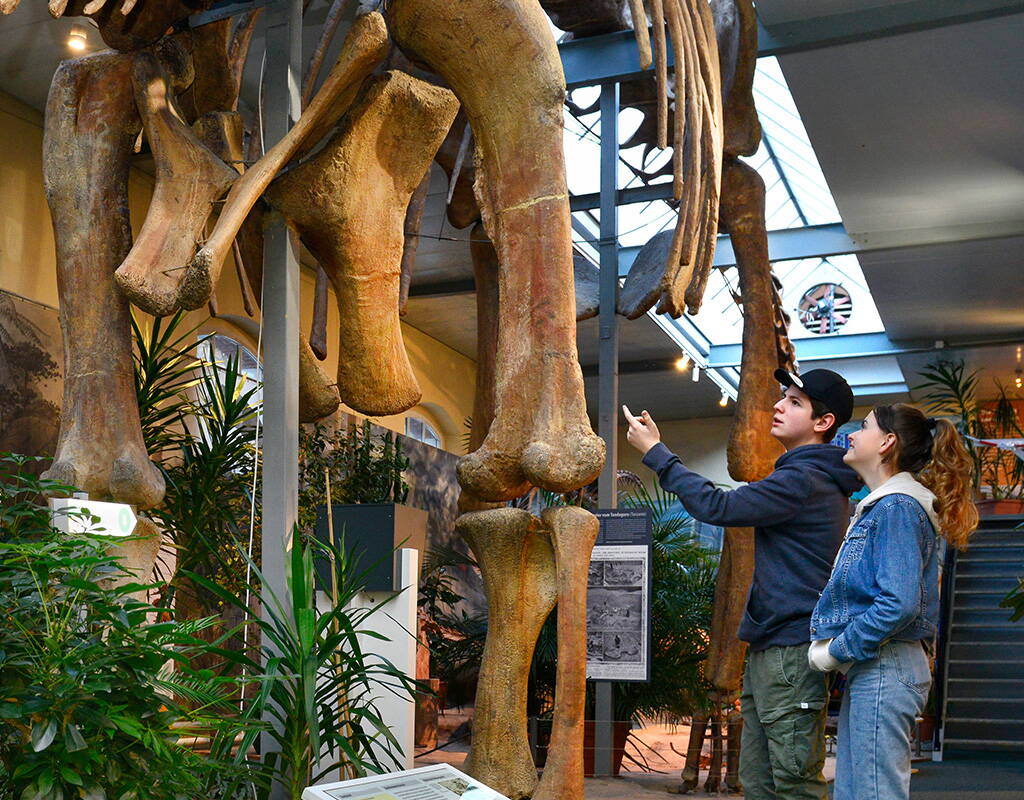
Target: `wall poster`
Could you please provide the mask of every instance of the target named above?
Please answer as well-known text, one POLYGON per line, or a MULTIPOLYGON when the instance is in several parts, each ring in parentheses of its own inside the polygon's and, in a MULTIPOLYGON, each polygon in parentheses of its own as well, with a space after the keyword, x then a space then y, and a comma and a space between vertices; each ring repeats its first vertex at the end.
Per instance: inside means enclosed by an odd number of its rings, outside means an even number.
POLYGON ((650 510, 625 509, 596 511, 601 527, 590 563, 587 600, 587 679, 642 682, 650 681, 650 660, 651 638, 650 624, 652 536, 650 510))
POLYGON ((302 793, 302 800, 509 800, 505 796, 446 764, 437 764, 411 770, 391 773, 341 782, 308 787, 302 793))

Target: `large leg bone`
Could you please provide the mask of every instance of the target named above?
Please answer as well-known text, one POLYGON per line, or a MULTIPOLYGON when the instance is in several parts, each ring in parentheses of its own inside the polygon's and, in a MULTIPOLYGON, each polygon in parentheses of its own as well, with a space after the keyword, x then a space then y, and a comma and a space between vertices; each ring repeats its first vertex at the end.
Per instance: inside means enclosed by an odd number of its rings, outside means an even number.
POLYGON ((398 305, 406 210, 459 106, 451 93, 400 72, 388 72, 371 83, 349 111, 336 134, 318 155, 281 177, 268 191, 268 199, 289 219, 334 283, 340 318, 340 343, 344 351, 339 359, 337 384, 344 403, 371 417, 398 413, 418 403, 420 390, 405 350, 398 315, 398 305))
POLYGON ((586 608, 589 562, 599 529, 597 517, 579 507, 547 508, 542 514, 542 520, 549 529, 554 553, 558 586, 558 651, 554 717, 548 757, 538 789, 532 800, 584 800, 583 732, 586 686, 586 608))
POLYGON ((778 398, 778 387, 772 373, 779 367, 775 332, 774 292, 764 219, 765 186, 757 171, 737 159, 729 159, 724 170, 724 190, 721 212, 723 226, 729 232, 737 258, 740 291, 743 305, 743 342, 740 384, 737 405, 727 450, 730 475, 737 481, 758 481, 770 473, 783 448, 770 434, 774 405, 778 398))
POLYGON ((455 526, 472 549, 480 566, 488 604, 488 633, 481 662, 475 708, 472 749, 466 763, 467 772, 513 800, 530 797, 538 781, 528 742, 526 712, 528 676, 537 637, 556 600, 556 580, 551 542, 537 518, 523 510, 506 507, 462 515, 455 526))
POLYGON ((387 32, 380 14, 372 13, 357 20, 347 36, 338 60, 320 90, 291 130, 232 186, 211 236, 182 273, 178 303, 184 308, 197 308, 209 298, 234 239, 250 210, 281 168, 305 145, 313 145, 327 130, 326 123, 332 123, 347 108, 361 83, 387 53, 387 32))
POLYGON ((117 282, 124 295, 145 311, 156 316, 167 316, 179 307, 180 272, 193 256, 215 201, 224 194, 238 175, 210 150, 181 119, 172 104, 169 83, 154 55, 142 52, 135 55, 132 79, 147 138, 153 151, 156 169, 156 187, 143 226, 128 256, 115 273, 117 282))
POLYGON ((717 693, 716 699, 725 702, 738 695, 741 685, 746 645, 738 639, 738 630, 745 610, 746 600, 754 569, 754 541, 752 528, 726 528, 714 596, 710 637, 707 658, 704 667, 704 674, 717 693))
POLYGON ((731 156, 750 156, 757 152, 761 139, 761 128, 753 98, 752 90, 757 58, 758 20, 751 0, 710 0, 719 48, 723 98, 724 153, 731 156))
POLYGON ((65 357, 63 409, 59 442, 49 476, 84 490, 97 499, 111 499, 150 508, 163 498, 164 479, 149 459, 143 442, 133 379, 129 306, 115 286, 113 272, 130 250, 131 238, 127 194, 129 165, 134 142, 141 127, 131 90, 131 57, 106 53, 63 62, 54 76, 46 108, 44 140, 44 181, 54 227, 61 320, 65 357))
POLYGON ((459 461, 459 483, 477 496, 494 502, 513 498, 525 482, 555 491, 573 490, 595 478, 603 465, 604 443, 593 433, 587 418, 575 340, 571 230, 563 151, 564 74, 548 22, 536 3, 523 0, 471 0, 454 4, 447 0, 405 0, 389 6, 389 28, 403 51, 440 74, 462 102, 476 139, 477 193, 485 225, 500 257, 502 306, 497 359, 497 413, 483 446, 459 461))

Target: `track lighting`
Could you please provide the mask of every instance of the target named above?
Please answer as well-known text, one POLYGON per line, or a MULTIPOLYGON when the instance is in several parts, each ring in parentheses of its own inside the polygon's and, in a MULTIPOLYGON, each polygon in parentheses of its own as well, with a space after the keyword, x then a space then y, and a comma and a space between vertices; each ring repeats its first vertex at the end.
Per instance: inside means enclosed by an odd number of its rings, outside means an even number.
POLYGON ((723 407, 727 407, 729 399, 728 394, 723 391, 719 402, 719 406, 723 407))
POLYGON ((688 356, 684 354, 677 359, 675 363, 675 369, 680 372, 685 372, 690 364, 690 360, 688 356))

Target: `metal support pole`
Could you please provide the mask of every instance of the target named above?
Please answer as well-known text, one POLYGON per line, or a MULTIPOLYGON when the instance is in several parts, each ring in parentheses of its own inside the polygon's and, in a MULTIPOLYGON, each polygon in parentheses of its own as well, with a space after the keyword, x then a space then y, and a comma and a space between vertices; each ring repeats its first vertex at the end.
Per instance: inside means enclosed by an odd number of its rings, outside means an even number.
MULTIPOLYGON (((600 281, 599 304, 599 392, 598 411, 599 433, 606 445, 606 461, 599 479, 599 508, 615 509, 617 502, 618 361, 618 330, 616 314, 618 287, 618 226, 617 195, 619 87, 618 83, 608 83, 601 86, 600 106, 601 144, 600 169, 600 281)), ((595 687, 595 776, 608 776, 612 774, 614 707, 613 682, 597 681, 595 687)))
MULTIPOLYGON (((300 270, 296 242, 281 216, 273 215, 265 229, 263 306, 264 334, 264 419, 261 554, 264 579, 262 607, 265 615, 271 591, 288 609, 285 563, 286 550, 292 546, 291 535, 297 516, 298 470, 298 384, 299 294, 300 270)), ((264 140, 267 150, 284 136, 300 115, 302 0, 271 0, 267 5, 266 37, 266 62, 264 84, 264 140)), ((277 749, 273 735, 266 731, 261 738, 262 757, 277 749)), ((285 798, 285 787, 276 781, 270 797, 276 800, 285 798)), ((270 713, 265 721, 279 729, 281 723, 270 713)), ((273 644, 263 638, 265 658, 273 644)))

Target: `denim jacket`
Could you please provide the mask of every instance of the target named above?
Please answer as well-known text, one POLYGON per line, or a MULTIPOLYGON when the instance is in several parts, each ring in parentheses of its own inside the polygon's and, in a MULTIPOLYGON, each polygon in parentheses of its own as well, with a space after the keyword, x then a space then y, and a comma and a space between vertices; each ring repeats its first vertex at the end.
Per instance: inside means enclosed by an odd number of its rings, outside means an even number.
POLYGON ((889 640, 931 640, 935 635, 939 613, 938 592, 937 519, 933 508, 934 496, 909 473, 898 473, 860 502, 838 554, 828 583, 822 592, 811 619, 811 640, 831 640, 827 652, 839 662, 864 661, 877 657, 880 647, 889 640))

